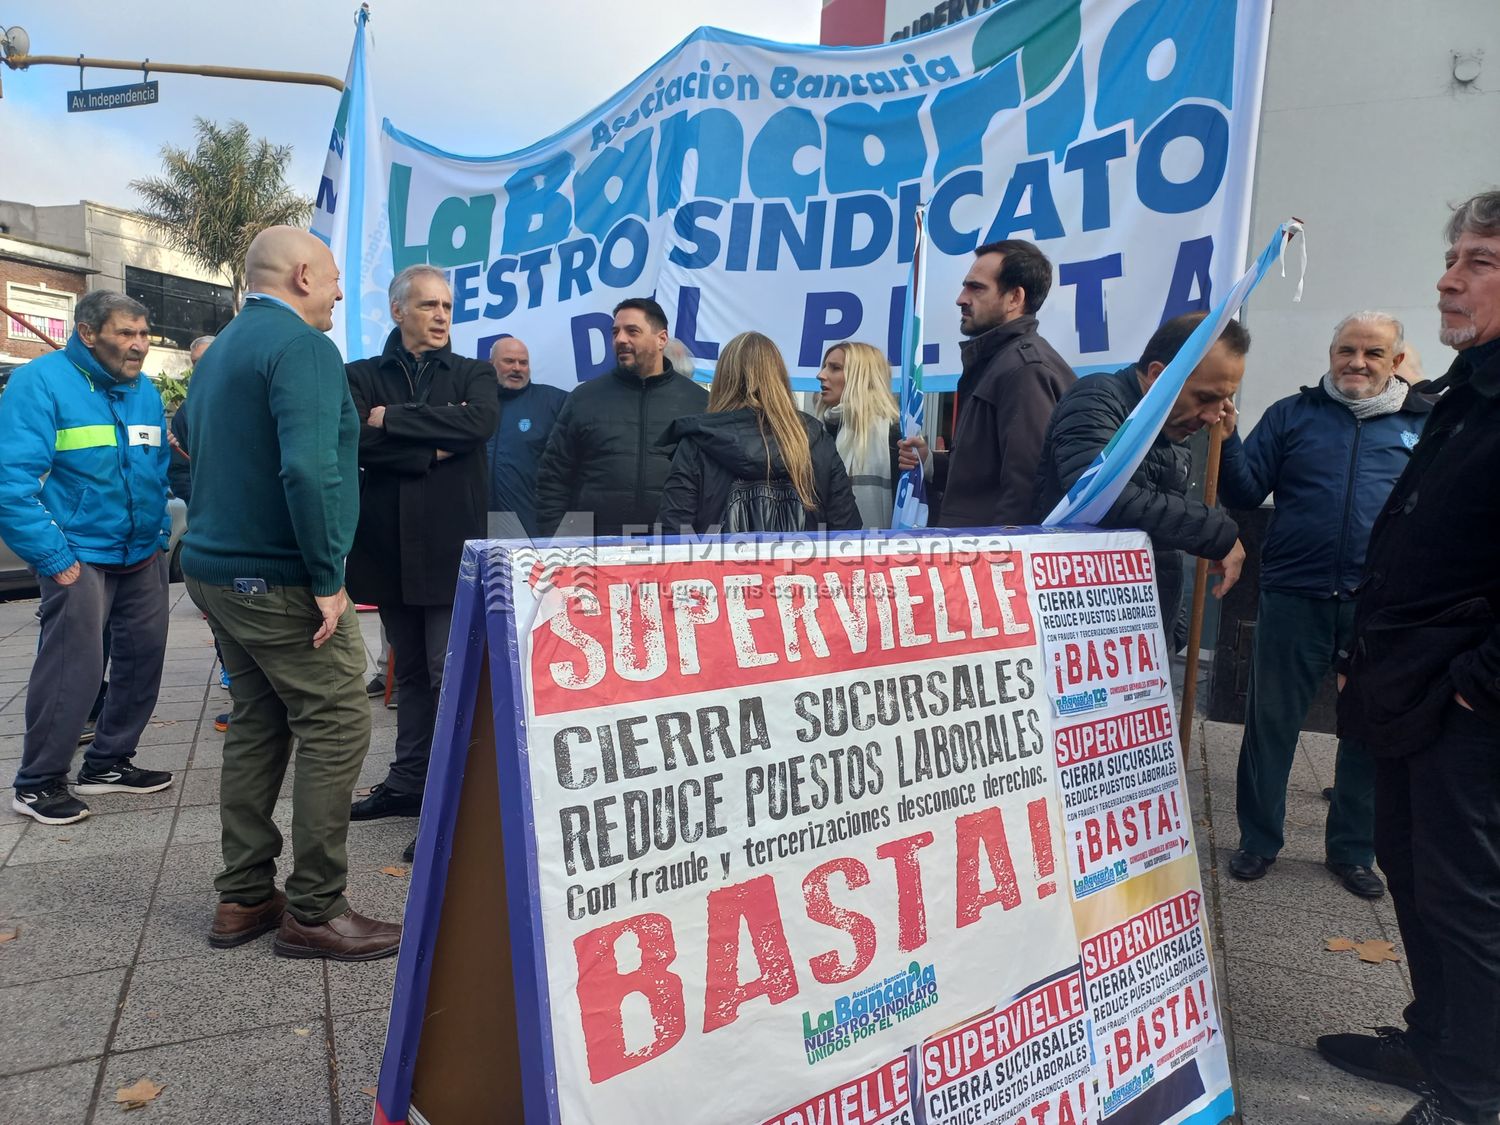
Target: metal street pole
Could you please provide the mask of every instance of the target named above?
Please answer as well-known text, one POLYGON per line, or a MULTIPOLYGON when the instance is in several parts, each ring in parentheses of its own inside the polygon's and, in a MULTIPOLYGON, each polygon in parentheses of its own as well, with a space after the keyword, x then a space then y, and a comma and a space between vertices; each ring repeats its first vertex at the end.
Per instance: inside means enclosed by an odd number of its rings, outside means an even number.
POLYGON ((3 62, 12 69, 23 69, 36 65, 76 66, 81 69, 92 68, 165 73, 186 74, 211 77, 323 86, 342 92, 344 88, 344 82, 337 77, 305 72, 283 71, 236 67, 206 66, 153 62, 148 59, 138 62, 121 60, 90 58, 81 55, 75 57, 16 54, 5 56, 3 62))

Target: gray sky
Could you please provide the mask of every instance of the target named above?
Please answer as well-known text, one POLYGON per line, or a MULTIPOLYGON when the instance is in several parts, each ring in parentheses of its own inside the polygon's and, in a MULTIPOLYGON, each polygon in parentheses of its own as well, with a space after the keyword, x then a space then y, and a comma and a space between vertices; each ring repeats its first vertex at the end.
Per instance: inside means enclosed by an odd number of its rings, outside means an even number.
MULTIPOLYGON (((701 24, 784 41, 816 42, 820 0, 654 0, 629 5, 615 0, 470 0, 371 0, 371 65, 378 110, 407 132, 450 151, 475 155, 500 155, 543 138, 598 105, 701 24)), ((159 74, 160 104, 81 113, 66 113, 66 91, 78 88, 78 69, 50 66, 17 71, 1 66, 0 130, 8 139, 0 165, 0 197, 39 204, 71 203, 85 198, 128 208, 140 203, 128 182, 158 172, 160 146, 191 147, 193 117, 245 121, 255 136, 294 146, 289 182, 309 196, 316 188, 339 95, 333 89, 159 74)), ((238 5, 191 0, 0 0, 0 27, 22 26, 30 35, 32 54, 74 56, 310 71, 344 78, 352 42, 355 0, 258 0, 238 5)), ((85 87, 98 88, 140 81, 132 72, 96 69, 85 72, 85 87)))

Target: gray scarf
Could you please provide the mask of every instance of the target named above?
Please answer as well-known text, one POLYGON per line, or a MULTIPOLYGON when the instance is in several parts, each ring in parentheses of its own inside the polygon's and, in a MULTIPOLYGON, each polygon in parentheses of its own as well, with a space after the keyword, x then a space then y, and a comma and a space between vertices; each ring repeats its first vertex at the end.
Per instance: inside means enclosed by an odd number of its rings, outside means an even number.
POLYGON ((1338 391, 1330 371, 1323 376, 1321 386, 1330 398, 1348 408, 1357 420, 1366 420, 1394 413, 1402 409, 1409 389, 1407 384, 1400 377, 1392 375, 1384 389, 1377 395, 1365 398, 1352 398, 1338 391))

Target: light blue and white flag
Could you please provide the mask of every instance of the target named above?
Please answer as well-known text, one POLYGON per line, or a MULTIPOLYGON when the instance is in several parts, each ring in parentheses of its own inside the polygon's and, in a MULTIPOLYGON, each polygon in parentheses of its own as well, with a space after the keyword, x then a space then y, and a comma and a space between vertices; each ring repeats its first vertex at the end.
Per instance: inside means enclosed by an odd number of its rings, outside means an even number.
POLYGON ((389 261, 389 238, 383 225, 379 231, 368 229, 367 193, 371 188, 383 195, 383 175, 379 145, 381 119, 376 116, 366 53, 366 29, 370 16, 368 5, 363 5, 355 16, 356 30, 349 66, 317 194, 310 232, 329 245, 340 270, 345 299, 335 307, 331 336, 348 362, 380 353, 390 327, 385 288, 390 278, 390 268, 371 270, 366 267, 366 254, 374 254, 376 261, 389 261))
POLYGON ((1282 254, 1285 247, 1303 228, 1295 219, 1283 223, 1253 266, 1243 274, 1222 300, 1204 318, 1104 448, 1042 523, 1042 527, 1069 524, 1096 524, 1114 504, 1160 432, 1187 379, 1219 337, 1224 328, 1282 254))
MULTIPOLYGON (((926 287, 925 205, 915 207, 915 238, 902 331, 901 429, 903 437, 908 439, 921 433, 924 425, 923 346, 923 311, 926 287)), ((901 474, 895 493, 892 528, 900 530, 927 526, 929 511, 923 464, 919 464, 901 474)))

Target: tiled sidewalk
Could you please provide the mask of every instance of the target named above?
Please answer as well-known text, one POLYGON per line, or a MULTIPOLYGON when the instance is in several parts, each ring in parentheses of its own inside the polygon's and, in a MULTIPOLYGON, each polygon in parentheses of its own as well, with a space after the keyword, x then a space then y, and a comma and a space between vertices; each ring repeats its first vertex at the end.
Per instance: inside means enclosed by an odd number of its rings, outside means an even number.
MULTIPOLYGON (((0 1113, 26 1125, 109 1122, 121 1119, 114 1092, 144 1077, 166 1087, 155 1101, 125 1119, 137 1123, 361 1125, 368 1120, 396 961, 349 965, 274 958, 268 937, 227 953, 210 950, 204 936, 215 903, 211 882, 218 860, 218 789, 222 742, 211 721, 229 702, 217 682, 210 631, 180 589, 174 586, 170 650, 159 707, 138 758, 143 766, 179 770, 175 786, 157 795, 89 797, 95 815, 80 824, 50 829, 0 808, 0 932, 19 927, 19 938, 0 945, 0 1113)), ((1322 952, 1329 937, 1398 939, 1388 901, 1372 905, 1348 895, 1322 868, 1323 785, 1331 783, 1332 739, 1305 735, 1288 796, 1288 849, 1265 880, 1247 885, 1216 877, 1235 844, 1232 783, 1240 728, 1203 724, 1190 778, 1203 866, 1245 1125, 1397 1122, 1412 1097, 1351 1078, 1324 1065, 1310 1049, 1318 1033, 1398 1021, 1410 987, 1402 965, 1363 965, 1352 955, 1322 952)), ((388 820, 351 826, 349 899, 362 913, 399 919, 408 883, 379 871, 394 864, 415 830, 413 820, 388 820)), ((0 603, 0 778, 8 785, 19 759, 25 686, 36 642, 35 601, 0 603)), ((376 706, 374 739, 361 784, 380 780, 390 757, 396 715, 376 706)), ((372 653, 378 643, 378 622, 369 614, 361 620, 372 653)))
MULTIPOLYGON (((115 1091, 145 1077, 165 1086, 158 1099, 126 1120, 199 1125, 255 1121, 302 1125, 368 1122, 382 1046, 395 959, 356 965, 273 957, 268 937, 231 951, 211 951, 204 938, 215 902, 211 878, 218 862, 218 792, 223 736, 213 729, 213 716, 228 709, 228 694, 219 688, 210 632, 180 586, 174 586, 169 653, 159 705, 137 758, 143 766, 178 771, 175 785, 159 794, 89 796, 93 816, 78 824, 54 828, 35 823, 0 805, 0 931, 19 927, 19 937, 0 946, 0 1109, 6 1119, 34 1125, 120 1120, 115 1091)), ((399 920, 408 882, 383 874, 414 835, 414 819, 351 825, 349 899, 363 914, 399 920)), ((35 601, 0 603, 0 773, 8 786, 19 761, 25 686, 36 642, 35 601)), ((379 780, 390 757, 396 714, 376 706, 374 739, 361 784, 379 780)), ((361 617, 367 641, 378 649, 378 621, 361 617)), ((291 801, 283 799, 277 816, 286 829, 291 801)))

